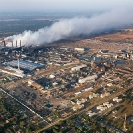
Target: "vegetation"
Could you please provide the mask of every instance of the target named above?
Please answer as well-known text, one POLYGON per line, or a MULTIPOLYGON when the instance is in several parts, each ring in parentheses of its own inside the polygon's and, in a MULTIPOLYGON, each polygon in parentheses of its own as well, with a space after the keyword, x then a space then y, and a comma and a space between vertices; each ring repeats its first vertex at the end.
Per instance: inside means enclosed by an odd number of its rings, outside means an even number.
POLYGON ((43 127, 45 125, 40 125, 38 124, 39 118, 36 119, 38 120, 34 120, 33 116, 34 115, 29 112, 29 111, 24 108, 18 103, 12 99, 2 92, 0 92, 0 133, 6 132, 6 131, 10 133, 16 133, 18 131, 22 131, 26 133, 30 133, 39 129, 43 127))
POLYGON ((60 123, 61 124, 56 125, 50 129, 45 131, 42 131, 42 133, 67 133, 71 132, 76 133, 81 133, 94 132, 98 131, 102 133, 106 133, 107 131, 106 127, 102 126, 97 122, 95 118, 91 118, 85 113, 80 114, 82 115, 76 115, 70 119, 67 120, 60 123))
POLYGON ((1 28, 0 33, 0 37, 9 36, 16 34, 22 33, 23 31, 27 30, 36 31, 41 28, 48 26, 49 26, 54 22, 47 20, 42 21, 34 20, 21 20, 21 19, 17 21, 16 20, 12 21, 14 20, 10 21, 0 21, 0 30, 1 28))

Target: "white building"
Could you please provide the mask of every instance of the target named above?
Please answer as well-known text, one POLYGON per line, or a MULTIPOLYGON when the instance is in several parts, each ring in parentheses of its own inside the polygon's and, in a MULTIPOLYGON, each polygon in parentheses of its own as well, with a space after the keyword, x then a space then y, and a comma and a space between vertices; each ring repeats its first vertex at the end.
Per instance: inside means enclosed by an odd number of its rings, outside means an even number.
POLYGON ((84 52, 86 50, 83 48, 75 48, 75 51, 84 52))
POLYGON ((108 83, 107 86, 109 87, 113 85, 112 83, 108 83))
POLYGON ((81 94, 80 90, 79 92, 76 92, 75 95, 77 95, 81 94))
POLYGON ((89 99, 95 98, 91 95, 89 95, 89 99))
POLYGON ((106 102, 102 104, 104 105, 102 106, 106 106, 108 108, 112 107, 114 105, 112 103, 106 102))
POLYGON ((97 79, 97 75, 95 74, 96 75, 92 75, 82 79, 79 79, 78 83, 79 82, 81 84, 87 82, 95 82, 95 79, 97 79))
POLYGON ((26 76, 22 70, 10 67, 4 67, 0 69, 0 72, 6 73, 10 75, 12 75, 23 78, 26 77, 26 76))
POLYGON ((90 116, 89 117, 95 116, 93 115, 97 115, 97 113, 93 112, 91 110, 86 113, 90 116))
POLYGON ((82 68, 83 68, 88 66, 84 64, 82 65, 71 68, 71 71, 78 71, 82 68))
POLYGON ((51 74, 49 77, 52 79, 53 78, 55 78, 55 75, 51 74))
POLYGON ((77 100, 77 104, 79 105, 86 102, 88 100, 86 99, 80 99, 82 100, 77 100))
POLYGON ((75 111, 79 109, 82 109, 84 106, 84 104, 82 104, 76 105, 78 104, 74 105, 72 109, 74 110, 72 111, 75 111))
POLYGON ((84 92, 92 90, 93 88, 94 87, 90 87, 85 89, 82 91, 86 91, 84 92))
POLYGON ((110 95, 110 93, 108 92, 105 93, 100 95, 101 98, 103 98, 110 95))
POLYGON ((113 101, 119 102, 123 100, 121 99, 118 98, 118 97, 114 97, 116 98, 113 98, 113 101))
POLYGON ((107 107, 102 105, 101 105, 97 106, 97 108, 98 110, 103 111, 107 109, 107 107))

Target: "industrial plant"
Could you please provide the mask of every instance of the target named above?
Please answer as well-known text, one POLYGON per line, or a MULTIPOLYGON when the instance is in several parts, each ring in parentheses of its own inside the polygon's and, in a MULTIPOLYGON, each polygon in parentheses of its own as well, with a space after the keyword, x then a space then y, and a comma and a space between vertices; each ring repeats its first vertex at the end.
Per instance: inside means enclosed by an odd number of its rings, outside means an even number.
MULTIPOLYGON (((5 93, 9 96, 14 98, 18 102, 32 114, 37 117, 41 121, 43 120, 44 127, 40 125, 40 129, 42 132, 45 127, 49 132, 49 126, 52 127, 51 124, 56 125, 59 121, 63 120, 64 123, 69 118, 73 118, 77 114, 85 113, 86 118, 98 120, 98 125, 104 125, 107 129, 107 130, 123 132, 127 131, 131 131, 131 124, 132 116, 130 110, 129 112, 125 109, 127 105, 126 102, 130 103, 128 106, 132 109, 132 89, 133 77, 132 73, 133 65, 133 48, 131 44, 125 42, 121 44, 116 42, 107 42, 102 38, 107 38, 99 36, 100 37, 93 37, 88 39, 84 39, 71 41, 69 43, 64 41, 52 43, 48 45, 28 46, 23 44, 23 41, 19 40, 13 41, 7 40, 3 40, 0 47, 0 81, 1 91, 5 93), (121 116, 121 123, 120 121, 121 128, 117 125, 116 126, 110 123, 104 123, 104 119, 106 121, 110 120, 116 123, 121 116), (127 114, 126 118, 124 117, 125 113, 127 114)), ((85 120, 81 120, 76 122, 76 128, 80 127, 85 120)), ((89 128, 88 123, 84 128, 89 128)), ((62 130, 63 132, 65 130, 61 124, 62 130)), ((72 130, 70 127, 70 131, 72 130)))

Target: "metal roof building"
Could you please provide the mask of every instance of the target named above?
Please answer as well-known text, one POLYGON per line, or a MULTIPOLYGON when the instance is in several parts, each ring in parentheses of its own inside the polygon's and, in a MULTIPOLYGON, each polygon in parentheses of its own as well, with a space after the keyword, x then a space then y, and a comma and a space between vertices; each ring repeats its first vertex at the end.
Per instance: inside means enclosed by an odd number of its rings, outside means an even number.
MULTIPOLYGON (((43 66, 42 64, 39 64, 27 61, 21 60, 19 60, 19 66, 21 69, 30 70, 30 71, 43 66)), ((6 63, 8 64, 6 65, 9 65, 13 67, 18 67, 18 60, 14 60, 6 63)))
POLYGON ((0 72, 6 73, 10 75, 12 75, 23 78, 27 76, 22 72, 24 71, 20 70, 10 67, 5 67, 1 66, 0 68, 0 72))

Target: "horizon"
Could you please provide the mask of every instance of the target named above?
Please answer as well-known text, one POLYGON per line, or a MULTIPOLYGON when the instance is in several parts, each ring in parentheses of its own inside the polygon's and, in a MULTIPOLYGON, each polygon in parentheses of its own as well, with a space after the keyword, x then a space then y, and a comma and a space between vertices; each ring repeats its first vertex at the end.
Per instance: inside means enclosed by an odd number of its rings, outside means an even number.
POLYGON ((108 2, 105 0, 92 0, 94 1, 86 0, 81 0, 83 1, 77 0, 72 0, 74 1, 66 0, 54 0, 56 1, 48 0, 40 0, 36 1, 28 0, 18 0, 20 1, 14 0, 10 1, 8 0, 4 0, 6 1, 2 1, 0 5, 0 12, 35 12, 63 12, 61 11, 70 12, 77 12, 93 10, 108 10, 124 8, 128 9, 132 9, 133 1, 131 0, 116 0, 118 1, 112 0, 108 0, 108 2))

